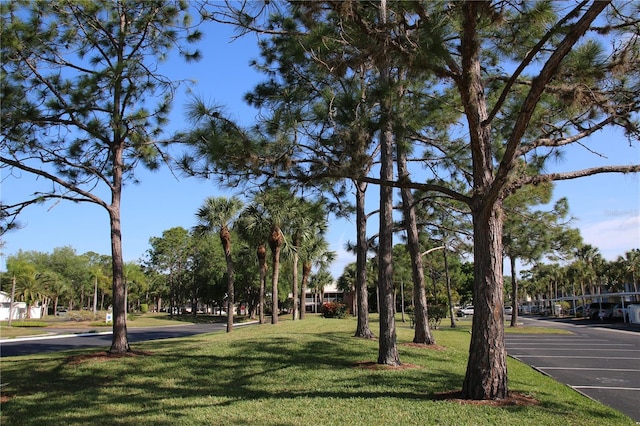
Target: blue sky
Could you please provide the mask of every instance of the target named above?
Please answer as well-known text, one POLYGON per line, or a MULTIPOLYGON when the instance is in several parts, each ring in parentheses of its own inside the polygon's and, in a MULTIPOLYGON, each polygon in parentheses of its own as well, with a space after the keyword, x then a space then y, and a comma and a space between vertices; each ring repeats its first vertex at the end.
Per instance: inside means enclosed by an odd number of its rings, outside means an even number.
MULTIPOLYGON (((174 175, 166 167, 157 172, 137 171, 141 185, 127 184, 124 190, 122 209, 123 252, 126 261, 135 261, 141 258, 149 247, 149 239, 172 227, 179 226, 189 228, 195 224, 195 213, 207 196, 238 195, 233 190, 217 187, 215 183, 174 175)), ((553 198, 568 197, 571 215, 576 218, 572 227, 580 229, 584 242, 599 248, 605 258, 612 260, 633 248, 640 248, 640 176, 612 174, 593 176, 576 180, 557 182, 553 198)), ((223 105, 232 116, 245 124, 252 124, 257 113, 245 105, 241 99, 261 77, 248 66, 250 60, 257 57, 256 38, 251 36, 230 42, 231 31, 217 25, 214 31, 209 31, 199 46, 203 54, 203 60, 194 64, 175 62, 161 65, 160 71, 176 79, 193 78, 197 83, 191 87, 192 93, 210 102, 223 105)), ((21 249, 51 252, 55 247, 72 246, 80 254, 89 251, 110 255, 109 222, 106 211, 94 204, 75 204, 63 202, 28 207, 20 218, 24 228, 5 235, 0 269, 4 270, 6 257, 21 249)), ((599 135, 589 147, 607 157, 602 157, 577 145, 568 150, 564 161, 551 166, 551 171, 566 171, 599 165, 640 164, 640 149, 637 144, 631 147, 622 135, 609 132, 599 135)), ((352 222, 332 219, 328 237, 330 248, 339 254, 331 269, 335 279, 347 264, 355 259, 343 249, 346 242, 355 240, 355 227, 352 222)), ((0 197, 6 202, 22 198, 37 188, 47 188, 46 182, 35 182, 26 175, 18 176, 2 176, 0 197)), ((182 111, 189 94, 183 88, 174 103, 171 130, 184 129, 187 125, 182 111)), ((375 197, 371 197, 369 211, 377 208, 375 197)), ((370 193, 377 193, 377 188, 371 186, 370 193)))

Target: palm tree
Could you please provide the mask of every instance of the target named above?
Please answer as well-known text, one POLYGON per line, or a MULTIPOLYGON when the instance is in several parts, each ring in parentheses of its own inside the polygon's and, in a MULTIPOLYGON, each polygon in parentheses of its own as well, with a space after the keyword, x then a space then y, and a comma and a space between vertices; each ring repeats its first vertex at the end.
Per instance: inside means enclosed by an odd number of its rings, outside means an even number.
MULTIPOLYGON (((11 301, 15 306, 15 300, 20 299, 27 303, 27 316, 30 316, 30 307, 31 303, 39 298, 41 293, 37 279, 37 272, 33 264, 22 259, 9 258, 7 261, 7 272, 14 277, 16 287, 15 288, 15 299, 11 301)), ((9 314, 12 315, 13 311, 9 314)))
POLYGON ((322 202, 312 203, 299 198, 295 215, 288 224, 291 232, 293 271, 293 319, 303 318, 306 287, 311 268, 316 261, 321 262, 328 256, 333 259, 332 255, 327 251, 328 243, 323 239, 328 227, 326 211, 322 202), (298 294, 298 263, 301 258, 303 262, 303 281, 301 295, 298 294))
POLYGON ((297 204, 289 190, 283 187, 271 188, 259 193, 254 196, 254 202, 259 210, 262 212, 263 218, 269 226, 267 241, 271 251, 272 257, 272 324, 277 324, 279 311, 278 302, 278 284, 280 268, 280 259, 283 248, 286 242, 286 238, 282 229, 284 225, 295 218, 297 214, 297 204))
POLYGON ((303 263, 302 271, 303 271, 302 277, 301 296, 300 294, 301 302, 300 318, 304 319, 306 304, 306 294, 313 265, 318 266, 320 270, 325 270, 336 259, 336 253, 328 250, 328 244, 324 237, 323 233, 314 234, 314 236, 306 242, 301 251, 301 256, 303 263))
POLYGON ((227 332, 231 332, 233 328, 234 298, 234 284, 233 280, 234 276, 233 263, 231 253, 232 246, 230 228, 233 221, 236 220, 243 206, 242 201, 235 197, 230 198, 222 197, 209 197, 205 201, 196 214, 198 222, 195 228, 196 235, 203 235, 207 233, 218 232, 225 256, 227 268, 227 278, 228 282, 227 295, 227 332))
POLYGON ((333 278, 329 271, 325 268, 320 268, 316 273, 310 276, 309 283, 309 287, 314 290, 314 294, 319 294, 321 302, 324 298, 324 288, 328 286, 333 282, 333 278))
POLYGON ((270 228, 270 222, 267 218, 263 206, 256 203, 252 203, 244 209, 239 218, 238 222, 239 226, 237 227, 239 235, 251 246, 255 248, 260 278, 259 305, 259 324, 265 324, 265 305, 266 279, 268 268, 266 243, 270 228))
MULTIPOLYGON (((638 292, 638 276, 640 269, 640 249, 633 249, 625 253, 624 261, 625 269, 630 275, 633 288, 636 293, 638 292)), ((639 295, 636 295, 636 300, 638 300, 639 295)))
MULTIPOLYGON (((595 294, 594 284, 597 280, 597 267, 601 261, 602 257, 597 248, 586 243, 576 250, 575 254, 579 262, 582 266, 583 274, 584 272, 583 279, 590 281, 590 293, 591 295, 595 294)), ((584 287, 583 289, 583 295, 584 293, 584 287)))

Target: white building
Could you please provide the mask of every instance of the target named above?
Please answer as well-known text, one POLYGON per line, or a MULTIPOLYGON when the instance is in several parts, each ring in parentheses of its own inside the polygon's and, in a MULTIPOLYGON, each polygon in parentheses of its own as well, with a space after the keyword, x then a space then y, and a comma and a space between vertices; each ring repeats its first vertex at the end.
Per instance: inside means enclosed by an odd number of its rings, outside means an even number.
POLYGON ((316 292, 312 289, 307 289, 305 297, 305 304, 304 308, 306 312, 319 312, 322 304, 329 302, 341 302, 351 306, 353 295, 350 293, 345 293, 337 288, 335 280, 332 284, 325 286, 321 292, 316 292))
MULTIPOLYGON (((27 317, 27 306, 26 302, 14 302, 14 306, 12 314, 12 319, 15 320, 24 319, 28 317, 34 319, 39 319, 42 315, 42 310, 39 304, 30 307, 30 315, 27 317)), ((11 296, 5 292, 0 291, 0 321, 8 321, 11 311, 11 296)))

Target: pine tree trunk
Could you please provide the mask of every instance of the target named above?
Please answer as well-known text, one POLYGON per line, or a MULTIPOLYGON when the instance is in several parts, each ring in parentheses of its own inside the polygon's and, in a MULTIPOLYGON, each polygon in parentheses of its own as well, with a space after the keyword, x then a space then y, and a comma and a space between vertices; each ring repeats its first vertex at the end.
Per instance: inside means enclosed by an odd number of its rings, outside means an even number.
POLYGON ((366 257, 368 250, 368 244, 366 232, 366 228, 367 220, 365 210, 365 193, 367 184, 362 182, 356 182, 356 227, 357 231, 356 276, 357 321, 357 328, 354 336, 369 339, 376 337, 371 330, 369 323, 369 311, 367 277, 366 265, 367 261, 366 257))
POLYGON ((474 241, 474 310, 471 341, 467 369, 462 391, 463 397, 476 400, 501 399, 508 397, 506 353, 504 339, 502 234, 502 205, 497 201, 489 211, 473 211, 474 241))
MULTIPOLYGON (((423 260, 420 245, 414 202, 413 194, 409 188, 401 188, 402 203, 405 228, 407 236, 407 244, 411 259, 412 276, 414 291, 414 299, 415 303, 414 310, 415 321, 414 336, 413 343, 433 345, 435 341, 430 330, 428 320, 428 310, 425 286, 423 260)), ((409 179, 409 174, 407 166, 406 153, 398 146, 397 164, 399 181, 405 181, 409 179)))
POLYGON ((124 283, 124 265, 122 251, 121 226, 120 217, 120 200, 119 191, 114 190, 113 200, 110 211, 112 262, 113 282, 112 280, 113 302, 113 328, 112 343, 109 354, 121 354, 129 352, 130 348, 128 342, 126 320, 126 291, 124 283))
MULTIPOLYGON (((380 324, 378 364, 397 366, 401 364, 397 349, 394 301, 393 270, 392 261, 393 237, 393 188, 383 183, 380 187, 380 217, 378 263, 379 263, 378 286, 380 294, 380 324)), ((390 101, 386 99, 382 108, 383 112, 381 139, 381 181, 390 183, 393 179, 393 131, 392 127, 390 101)))

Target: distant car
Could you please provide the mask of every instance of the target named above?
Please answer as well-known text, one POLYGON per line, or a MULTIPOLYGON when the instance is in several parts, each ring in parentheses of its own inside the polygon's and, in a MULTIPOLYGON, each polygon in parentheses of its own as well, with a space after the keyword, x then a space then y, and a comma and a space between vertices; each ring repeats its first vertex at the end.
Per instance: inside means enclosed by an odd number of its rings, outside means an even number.
POLYGON ((628 321, 629 319, 629 314, 628 305, 624 305, 624 309, 621 303, 615 305, 612 309, 611 319, 618 320, 628 321))
POLYGON ((584 316, 584 306, 578 306, 574 308, 571 308, 569 311, 569 315, 573 316, 580 317, 584 316))
POLYGON ((595 320, 596 319, 611 319, 613 311, 614 304, 609 302, 594 302, 589 304, 585 310, 585 317, 595 320))
POLYGON ((473 315, 474 313, 474 307, 471 305, 467 305, 458 311, 458 316, 464 316, 473 315))
POLYGON ((530 314, 531 312, 531 307, 528 305, 519 305, 518 308, 518 313, 521 314, 530 314))
POLYGON ((505 305, 504 308, 504 314, 507 315, 512 315, 513 311, 513 309, 511 305, 505 305))

